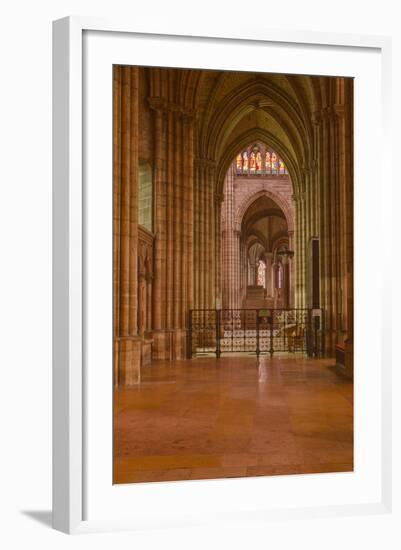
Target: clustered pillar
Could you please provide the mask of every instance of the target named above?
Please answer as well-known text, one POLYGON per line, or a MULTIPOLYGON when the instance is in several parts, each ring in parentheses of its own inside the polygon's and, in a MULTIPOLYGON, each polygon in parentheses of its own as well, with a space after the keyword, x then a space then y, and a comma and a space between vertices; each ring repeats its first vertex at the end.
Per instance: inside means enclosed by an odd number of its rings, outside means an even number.
POLYGON ((180 106, 158 97, 151 97, 148 102, 153 112, 154 127, 155 187, 155 229, 153 303, 153 359, 177 359, 186 357, 188 313, 192 307, 193 291, 193 188, 193 115, 180 106))
POLYGON ((137 306, 138 286, 137 259, 138 233, 138 71, 138 67, 116 67, 114 73, 114 241, 114 349, 115 383, 126 385, 134 384, 140 379, 141 338, 138 334, 137 306))
POLYGON ((240 242, 241 234, 239 230, 234 227, 234 220, 235 216, 234 209, 234 169, 232 165, 227 174, 225 182, 224 191, 225 195, 223 205, 222 238, 223 247, 222 262, 222 270, 224 274, 223 297, 223 309, 232 309, 241 308, 241 268, 240 251, 240 242))
POLYGON ((294 247, 295 251, 295 275, 296 285, 294 290, 296 307, 312 307, 308 301, 307 280, 311 275, 307 255, 309 243, 312 238, 318 238, 320 253, 320 305, 325 312, 324 327, 326 352, 333 356, 336 344, 341 343, 345 344, 347 373, 352 377, 353 307, 353 247, 352 138, 352 82, 348 79, 339 78, 327 84, 326 103, 322 109, 313 114, 313 158, 302 168, 302 178, 294 197, 295 213, 296 217, 294 247))
POLYGON ((220 228, 220 220, 216 212, 220 212, 220 205, 221 199, 215 193, 215 162, 209 159, 197 157, 195 163, 194 223, 194 307, 198 309, 214 309, 219 296, 220 278, 220 273, 217 269, 220 252, 220 240, 218 236, 220 228))

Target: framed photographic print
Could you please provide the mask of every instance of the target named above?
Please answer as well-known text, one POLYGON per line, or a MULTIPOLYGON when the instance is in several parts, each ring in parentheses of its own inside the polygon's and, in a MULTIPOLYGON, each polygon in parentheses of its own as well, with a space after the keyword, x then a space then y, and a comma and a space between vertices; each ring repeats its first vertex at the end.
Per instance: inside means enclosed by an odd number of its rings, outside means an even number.
POLYGON ((244 30, 224 35, 166 29, 166 34, 84 18, 66 18, 54 24, 54 526, 66 532, 196 523, 211 520, 227 520, 382 512, 390 508, 390 399, 390 361, 385 343, 383 287, 386 261, 372 261, 372 250, 381 250, 385 259, 386 219, 380 206, 390 184, 386 154, 390 44, 386 38, 244 30))

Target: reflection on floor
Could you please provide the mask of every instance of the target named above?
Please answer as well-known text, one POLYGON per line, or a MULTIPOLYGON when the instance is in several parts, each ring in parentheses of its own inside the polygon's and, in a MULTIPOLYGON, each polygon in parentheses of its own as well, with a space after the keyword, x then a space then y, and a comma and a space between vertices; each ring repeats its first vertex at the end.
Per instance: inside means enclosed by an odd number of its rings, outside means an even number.
POLYGON ((155 363, 144 372, 141 384, 135 387, 115 390, 115 438, 114 483, 122 483, 308 473, 353 471, 353 383, 334 374, 333 360, 320 360, 281 358, 230 357, 217 360, 213 358, 201 358, 185 361, 155 363))

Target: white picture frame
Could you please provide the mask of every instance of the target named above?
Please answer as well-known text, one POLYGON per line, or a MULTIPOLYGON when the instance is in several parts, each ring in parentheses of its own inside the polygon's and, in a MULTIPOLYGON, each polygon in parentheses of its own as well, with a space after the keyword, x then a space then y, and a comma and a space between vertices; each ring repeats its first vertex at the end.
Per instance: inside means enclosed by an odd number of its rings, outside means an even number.
MULTIPOLYGON (((164 490, 160 485, 165 485, 184 495, 187 482, 141 485, 140 490, 144 511, 142 518, 98 515, 95 519, 87 515, 88 500, 87 477, 93 474, 85 459, 91 427, 86 399, 88 394, 88 332, 86 298, 89 283, 84 273, 88 266, 91 240, 87 238, 86 202, 88 198, 83 182, 86 177, 85 156, 88 152, 83 138, 85 113, 84 77, 85 33, 99 33, 111 40, 128 36, 144 37, 156 41, 162 37, 177 37, 188 42, 197 41, 206 45, 250 43, 287 45, 293 48, 335 47, 346 52, 374 51, 380 59, 381 74, 380 125, 382 137, 382 150, 389 145, 391 69, 391 40, 386 37, 360 36, 306 32, 285 32, 268 29, 241 29, 228 31, 209 29, 184 29, 170 24, 164 29, 151 29, 125 23, 78 17, 69 17, 54 22, 53 41, 53 339, 53 528, 69 533, 115 529, 137 529, 149 524, 168 525, 202 523, 201 508, 196 509, 193 516, 183 517, 179 510, 163 520, 146 512, 146 498, 164 490)), ((391 508, 391 378, 390 330, 382 331, 373 357, 380 358, 378 379, 380 383, 371 389, 380 410, 377 431, 380 442, 380 455, 374 466, 380 474, 380 485, 375 492, 381 496, 371 500, 369 495, 359 502, 351 499, 314 506, 299 497, 293 506, 283 505, 266 509, 256 506, 246 512, 235 506, 220 517, 223 521, 250 520, 264 521, 276 517, 311 517, 325 515, 346 515, 389 512, 391 508)), ((208 489, 229 493, 241 480, 199 481, 190 488, 198 493, 206 487, 203 497, 208 499, 208 489)), ((391 194, 389 167, 383 163, 380 178, 383 193, 391 194)), ((384 323, 388 322, 390 307, 388 298, 377 302, 384 323)), ((379 233, 391 232, 382 208, 379 233)), ((324 477, 310 476, 310 482, 317 485, 324 477)), ((250 484, 247 491, 252 493, 255 480, 248 480, 250 484)), ((381 285, 386 284, 385 275, 381 272, 381 285)), ((383 255, 390 253, 384 244, 383 255)), ((112 367, 110 363, 110 393, 112 367)))

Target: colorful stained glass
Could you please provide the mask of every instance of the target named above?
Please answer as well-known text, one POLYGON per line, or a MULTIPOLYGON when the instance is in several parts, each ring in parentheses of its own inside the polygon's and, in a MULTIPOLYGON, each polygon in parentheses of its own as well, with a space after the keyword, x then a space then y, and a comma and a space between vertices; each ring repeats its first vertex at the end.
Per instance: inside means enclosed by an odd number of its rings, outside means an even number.
POLYGON ((283 287, 283 267, 281 263, 280 263, 278 267, 277 274, 277 280, 278 278, 277 284, 277 288, 282 289, 283 287))
POLYGON ((260 151, 259 150, 256 154, 256 171, 259 175, 262 171, 262 159, 260 151))
POLYGON ((255 152, 252 152, 250 155, 249 163, 250 173, 254 174, 256 170, 256 157, 255 152))
POLYGON ((275 152, 273 152, 271 156, 271 161, 272 169, 271 173, 274 175, 277 175, 278 171, 278 161, 277 156, 275 152))
POLYGON ((263 286, 265 289, 266 283, 266 264, 261 260, 260 260, 258 265, 257 282, 258 286, 263 286))
POLYGON ((241 174, 242 172, 242 155, 238 153, 236 161, 236 166, 237 174, 241 174))
POLYGON ((271 154, 268 150, 266 153, 265 168, 266 175, 267 174, 271 174, 272 170, 271 158, 271 154))
POLYGON ((257 174, 276 175, 288 175, 289 173, 283 160, 271 149, 265 149, 265 146, 254 145, 253 147, 238 154, 235 159, 235 169, 237 175, 253 175, 257 174))
POLYGON ((248 155, 246 151, 245 151, 242 156, 243 156, 242 172, 244 173, 248 173, 248 155))

